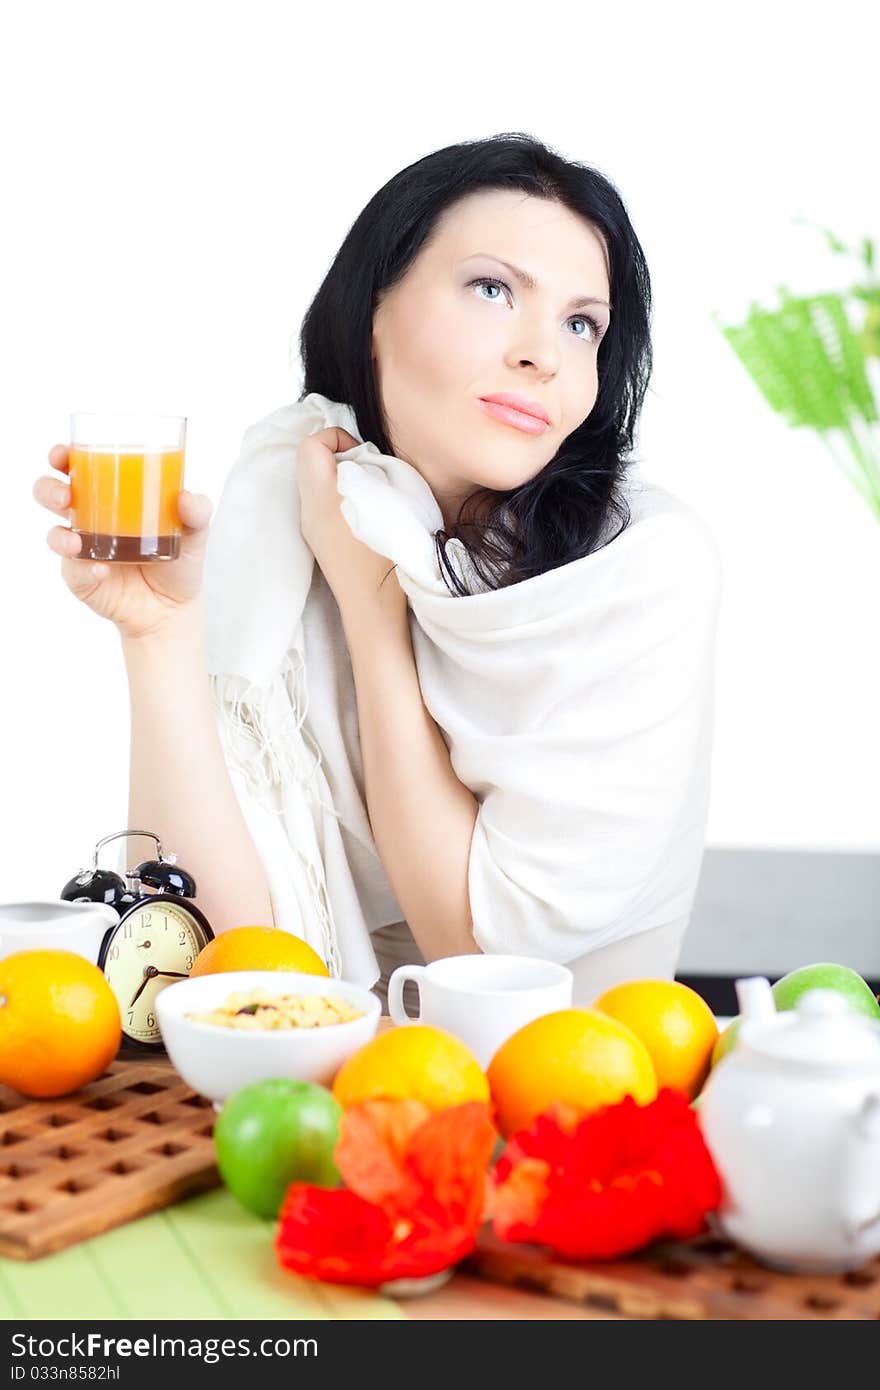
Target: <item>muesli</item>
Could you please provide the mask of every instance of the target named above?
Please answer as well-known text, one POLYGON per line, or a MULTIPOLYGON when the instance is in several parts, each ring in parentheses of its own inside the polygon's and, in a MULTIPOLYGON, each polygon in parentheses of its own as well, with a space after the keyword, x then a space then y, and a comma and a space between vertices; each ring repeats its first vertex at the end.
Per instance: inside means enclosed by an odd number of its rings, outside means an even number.
POLYGON ((346 1022, 364 1016, 362 1012, 340 997, 319 995, 276 994, 261 988, 231 993, 223 1004, 210 1011, 185 1015, 190 1020, 242 1031, 282 1031, 295 1029, 320 1027, 346 1022))

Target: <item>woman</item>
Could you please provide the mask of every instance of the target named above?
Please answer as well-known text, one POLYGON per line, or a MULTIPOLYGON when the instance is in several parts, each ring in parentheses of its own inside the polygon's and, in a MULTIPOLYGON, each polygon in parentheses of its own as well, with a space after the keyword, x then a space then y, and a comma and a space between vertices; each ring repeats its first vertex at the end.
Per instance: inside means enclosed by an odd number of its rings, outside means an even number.
MULTIPOLYGON (((320 906, 323 955, 347 977, 374 980, 382 998, 396 964, 479 950, 516 951, 568 961, 580 1004, 623 977, 673 974, 698 878, 708 800, 714 631, 720 590, 718 556, 702 522, 676 498, 625 473, 650 372, 650 284, 643 253, 616 189, 598 173, 563 159, 529 136, 507 135, 441 149, 402 171, 375 195, 351 228, 302 324, 304 387, 299 402, 251 428, 211 529, 207 593, 202 584, 209 502, 181 492, 182 557, 168 566, 92 566, 75 560, 79 540, 62 527, 49 532, 70 588, 120 629, 132 700, 131 824, 154 828, 196 875, 200 903, 216 928, 270 920, 315 939, 305 898, 320 906), (316 753, 308 815, 296 772, 305 734, 316 753), (424 537, 431 536, 435 575, 425 568, 424 537), (303 591, 293 614, 286 585, 303 591), (293 574, 305 551, 311 567, 293 574)), ((41 478, 37 500, 64 512, 67 496, 41 478)), ((57 445, 49 459, 64 471, 67 453, 57 445)))

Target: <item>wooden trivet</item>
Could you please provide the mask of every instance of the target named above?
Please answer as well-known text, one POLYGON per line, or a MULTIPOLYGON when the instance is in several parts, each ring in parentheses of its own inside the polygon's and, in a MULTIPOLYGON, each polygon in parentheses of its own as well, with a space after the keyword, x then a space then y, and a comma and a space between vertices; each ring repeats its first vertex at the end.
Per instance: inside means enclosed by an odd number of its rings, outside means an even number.
POLYGON ((182 1080, 167 1058, 128 1060, 118 1059, 96 1080, 75 1093, 55 1100, 32 1100, 0 1085, 0 1254, 27 1261, 64 1248, 220 1183, 212 1137, 215 1114, 210 1100, 193 1092, 182 1080))
POLYGON ((799 1275, 777 1272, 758 1264, 731 1243, 711 1234, 689 1242, 660 1244, 628 1260, 587 1263, 566 1262, 535 1246, 505 1243, 496 1239, 487 1226, 481 1234, 477 1249, 459 1268, 465 1272, 519 1289, 551 1295, 594 1309, 633 1319, 733 1320, 880 1319, 880 1258, 861 1269, 840 1275, 799 1275))

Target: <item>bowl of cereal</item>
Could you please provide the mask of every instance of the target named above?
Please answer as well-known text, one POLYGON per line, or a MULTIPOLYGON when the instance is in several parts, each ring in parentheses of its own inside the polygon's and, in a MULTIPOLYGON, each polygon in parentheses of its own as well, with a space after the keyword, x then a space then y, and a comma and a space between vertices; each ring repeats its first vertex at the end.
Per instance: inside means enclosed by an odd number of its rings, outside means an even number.
POLYGON ((375 1035, 382 1007, 377 996, 361 986, 326 977, 287 971, 233 971, 184 980, 163 988, 156 996, 157 1021, 171 1062, 184 1080, 195 1090, 219 1104, 243 1085, 260 1080, 288 1078, 329 1085, 344 1060, 375 1035))

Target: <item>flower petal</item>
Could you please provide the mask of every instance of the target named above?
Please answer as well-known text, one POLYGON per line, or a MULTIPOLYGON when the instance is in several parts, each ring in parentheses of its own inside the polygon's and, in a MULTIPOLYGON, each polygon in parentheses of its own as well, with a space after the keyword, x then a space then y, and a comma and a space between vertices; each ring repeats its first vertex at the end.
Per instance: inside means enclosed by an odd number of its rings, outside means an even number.
POLYGON ((275 1241, 276 1254, 282 1266, 300 1274, 332 1282, 375 1286, 386 1278, 386 1254, 392 1238, 391 1225, 381 1208, 344 1189, 326 1189, 294 1182, 288 1189, 280 1212, 275 1241))
POLYGON ((519 1236, 520 1231, 531 1232, 536 1229, 549 1195, 547 1181, 549 1166, 545 1160, 527 1157, 511 1167, 504 1181, 493 1186, 489 1195, 488 1214, 493 1223, 496 1234, 504 1240, 531 1239, 531 1235, 519 1236))
POLYGON ((630 1252, 664 1235, 686 1240, 703 1229, 707 1212, 717 1207, 721 1198, 720 1182, 687 1097, 667 1088, 650 1105, 638 1106, 631 1096, 573 1122, 570 1115, 552 1107, 510 1140, 493 1173, 492 1212, 494 1228, 500 1239, 539 1242, 570 1258, 602 1258, 630 1252))
POLYGON ((465 1229, 477 1229, 483 1218, 487 1171, 497 1135, 490 1118, 490 1106, 483 1102, 470 1102, 433 1113, 413 1134, 408 1146, 406 1158, 407 1168, 421 1188, 418 1206, 421 1217, 445 1226, 456 1224, 465 1229))
POLYGON ((440 1272, 456 1263, 474 1248, 475 1232, 456 1224, 444 1228, 403 1218, 392 1223, 380 1207, 345 1189, 327 1189, 296 1183, 288 1189, 280 1215, 274 1246, 280 1264, 294 1273, 331 1282, 373 1287, 396 1279, 420 1277, 440 1272))
POLYGON ((427 1106, 414 1099, 374 1099, 346 1109, 341 1120, 339 1141, 334 1152, 334 1159, 347 1187, 364 1198, 390 1210, 406 1210, 418 1200, 420 1187, 406 1167, 406 1152, 412 1136, 431 1114, 427 1106))

